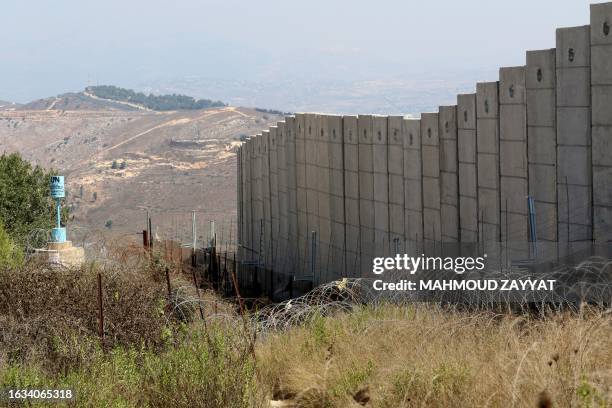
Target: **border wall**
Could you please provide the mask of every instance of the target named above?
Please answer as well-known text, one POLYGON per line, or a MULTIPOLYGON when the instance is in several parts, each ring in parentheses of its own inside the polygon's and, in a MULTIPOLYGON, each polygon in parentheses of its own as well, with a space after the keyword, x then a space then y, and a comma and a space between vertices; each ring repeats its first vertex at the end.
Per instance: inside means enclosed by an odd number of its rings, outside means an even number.
POLYGON ((246 140, 238 150, 238 161, 239 261, 258 266, 257 276, 241 277, 240 282, 257 282, 273 297, 291 287, 312 287, 338 278, 371 276, 372 257, 427 253, 455 254, 450 248, 488 253, 492 261, 502 266, 559 259, 593 243, 612 246, 612 32, 612 3, 591 5, 590 25, 557 29, 555 49, 527 51, 524 66, 500 68, 498 81, 477 83, 473 93, 458 95, 456 106, 440 106, 437 112, 422 113, 420 119, 374 115, 331 115, 320 113, 298 113, 246 140))

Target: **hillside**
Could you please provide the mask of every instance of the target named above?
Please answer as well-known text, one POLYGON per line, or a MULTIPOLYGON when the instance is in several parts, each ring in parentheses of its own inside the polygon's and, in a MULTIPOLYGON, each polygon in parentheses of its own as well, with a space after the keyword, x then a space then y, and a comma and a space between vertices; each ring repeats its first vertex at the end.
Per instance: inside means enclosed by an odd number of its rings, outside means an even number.
POLYGON ((185 233, 185 239, 190 230, 191 210, 198 210, 198 231, 203 232, 210 218, 220 223, 235 216, 235 157, 234 148, 241 136, 253 134, 281 117, 249 109, 228 107, 199 110, 157 112, 129 109, 123 106, 96 105, 90 100, 85 100, 86 105, 78 105, 79 95, 72 94, 55 103, 50 110, 42 105, 27 105, 31 108, 40 106, 40 110, 0 111, 0 151, 21 153, 28 159, 47 168, 52 167, 67 176, 68 200, 74 219, 71 225, 72 237, 76 239, 100 230, 118 235, 133 234, 144 229, 144 208, 148 207, 153 214, 154 230, 159 235, 185 233), (85 110, 84 106, 101 108, 96 110, 85 110))

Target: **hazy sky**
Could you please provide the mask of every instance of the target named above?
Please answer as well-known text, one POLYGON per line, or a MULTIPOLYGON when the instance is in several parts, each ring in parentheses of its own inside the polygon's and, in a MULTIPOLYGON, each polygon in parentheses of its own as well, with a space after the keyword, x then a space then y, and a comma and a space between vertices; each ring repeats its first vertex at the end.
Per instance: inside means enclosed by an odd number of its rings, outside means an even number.
POLYGON ((319 0, 298 1, 110 0, 95 1, 79 0, 3 0, 0 27, 0 98, 19 102, 81 89, 89 83, 136 87, 146 82, 181 80, 198 77, 269 82, 275 79, 292 80, 297 84, 340 80, 394 78, 409 79, 459 77, 470 70, 491 71, 496 67, 524 64, 524 50, 554 47, 555 27, 589 24, 589 0, 440 0, 403 1, 319 0))

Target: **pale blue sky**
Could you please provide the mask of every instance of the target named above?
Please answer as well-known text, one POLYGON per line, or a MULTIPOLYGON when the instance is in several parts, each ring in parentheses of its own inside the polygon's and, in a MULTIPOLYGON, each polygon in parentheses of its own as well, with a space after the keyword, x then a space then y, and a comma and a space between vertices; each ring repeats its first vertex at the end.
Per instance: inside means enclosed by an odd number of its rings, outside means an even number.
POLYGON ((95 1, 75 0, 3 0, 0 30, 0 98, 22 102, 33 99, 81 89, 89 83, 138 87, 145 83, 184 81, 192 77, 269 82, 278 79, 294 82, 297 88, 328 81, 392 78, 407 79, 460 79, 471 72, 495 72, 496 67, 524 64, 524 50, 554 47, 555 27, 589 24, 589 1, 529 0, 496 1, 488 0, 395 1, 325 0, 292 1, 112 0, 95 1))

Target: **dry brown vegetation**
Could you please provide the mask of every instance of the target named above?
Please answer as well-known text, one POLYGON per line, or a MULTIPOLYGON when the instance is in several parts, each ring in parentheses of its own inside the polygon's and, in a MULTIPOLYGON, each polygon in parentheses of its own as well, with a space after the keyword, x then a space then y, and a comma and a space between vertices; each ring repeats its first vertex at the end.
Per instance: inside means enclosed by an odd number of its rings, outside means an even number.
POLYGON ((475 407, 589 407, 610 406, 612 399, 612 317, 608 310, 584 308, 578 313, 522 314, 518 315, 459 311, 431 304, 406 304, 352 305, 349 311, 331 313, 332 308, 323 309, 325 316, 314 312, 293 326, 278 331, 261 324, 262 314, 240 317, 237 306, 205 292, 198 303, 191 281, 172 273, 173 292, 169 302, 164 272, 167 265, 155 257, 139 256, 136 250, 117 259, 69 271, 30 263, 25 269, 0 271, 0 387, 75 388, 78 406, 223 407, 293 406, 298 407, 475 407), (105 310, 105 341, 102 347, 97 330, 97 273, 102 273, 105 310), (197 303, 203 306, 206 320, 199 318, 197 303))
POLYGON ((258 364, 260 376, 267 390, 273 390, 277 399, 290 400, 300 407, 341 407, 365 405, 376 407, 469 407, 475 406, 514 407, 554 406, 559 407, 584 407, 607 406, 611 403, 612 381, 612 318, 608 312, 591 310, 578 314, 552 314, 546 317, 500 315, 487 312, 476 313, 456 312, 433 305, 385 306, 359 308, 351 313, 330 318, 316 317, 306 326, 267 336, 258 349, 258 364))

